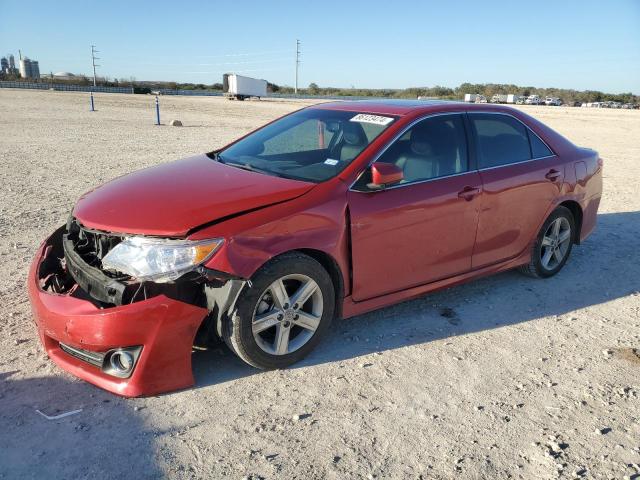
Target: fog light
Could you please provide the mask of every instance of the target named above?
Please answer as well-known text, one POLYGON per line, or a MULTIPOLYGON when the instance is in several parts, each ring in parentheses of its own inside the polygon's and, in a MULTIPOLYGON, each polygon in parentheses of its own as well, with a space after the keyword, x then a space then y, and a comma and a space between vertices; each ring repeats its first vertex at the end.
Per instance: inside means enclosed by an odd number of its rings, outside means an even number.
POLYGON ((127 347, 110 350, 105 354, 105 358, 102 367, 103 372, 116 377, 127 378, 132 374, 142 349, 141 345, 136 347, 127 347))
POLYGON ((134 360, 132 355, 124 350, 120 352, 116 352, 111 355, 110 360, 111 367, 115 370, 125 373, 130 371, 133 365, 134 360))

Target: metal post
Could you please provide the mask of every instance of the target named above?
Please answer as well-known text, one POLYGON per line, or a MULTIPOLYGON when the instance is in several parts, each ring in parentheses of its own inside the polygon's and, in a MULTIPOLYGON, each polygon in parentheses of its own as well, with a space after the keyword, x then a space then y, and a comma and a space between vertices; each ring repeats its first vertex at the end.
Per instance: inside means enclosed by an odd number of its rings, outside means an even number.
POLYGON ((160 117, 159 100, 157 94, 155 97, 156 115, 156 125, 160 125, 160 117))
POLYGON ((94 101, 93 92, 90 92, 90 111, 93 112, 95 111, 94 105, 94 101))
POLYGON ((297 94, 298 92, 298 71, 300 60, 299 62, 300 48, 300 42, 297 38, 296 43, 296 48, 295 69, 295 76, 294 93, 297 94))
POLYGON ((97 67, 101 66, 95 63, 95 59, 96 60, 100 59, 94 55, 99 52, 96 50, 94 45, 91 45, 92 66, 93 68, 93 85, 95 88, 96 84, 96 67, 97 67))

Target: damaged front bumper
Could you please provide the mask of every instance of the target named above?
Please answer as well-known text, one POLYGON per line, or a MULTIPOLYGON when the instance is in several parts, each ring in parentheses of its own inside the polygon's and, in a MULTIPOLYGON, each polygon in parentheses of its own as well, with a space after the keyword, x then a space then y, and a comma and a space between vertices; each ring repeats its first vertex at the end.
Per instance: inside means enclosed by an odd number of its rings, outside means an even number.
POLYGON ((201 327, 219 332, 222 319, 232 308, 245 281, 236 279, 226 279, 206 282, 199 285, 202 300, 186 301, 179 288, 170 288, 165 292, 154 292, 152 296, 125 304, 119 300, 128 286, 106 276, 96 268, 89 268, 63 246, 64 226, 41 245, 31 266, 28 281, 28 290, 34 317, 40 338, 48 356, 63 369, 106 390, 127 397, 155 394, 188 387, 194 384, 191 362, 191 354, 196 334, 201 327), (134 352, 133 361, 125 375, 113 371, 114 362, 110 360, 115 352, 134 352), (66 257, 66 266, 60 262, 60 257, 66 257))

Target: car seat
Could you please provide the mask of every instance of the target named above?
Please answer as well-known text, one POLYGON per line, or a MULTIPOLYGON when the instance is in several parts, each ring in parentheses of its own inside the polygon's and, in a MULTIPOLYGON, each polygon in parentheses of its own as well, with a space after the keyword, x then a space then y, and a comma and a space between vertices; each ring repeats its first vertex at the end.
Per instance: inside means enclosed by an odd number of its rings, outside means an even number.
POLYGON ((368 141, 362 126, 356 122, 345 122, 343 125, 343 136, 342 140, 338 145, 337 152, 334 153, 334 156, 341 161, 348 162, 352 161, 367 145, 368 141))
POLYGON ((452 125, 437 120, 432 122, 426 121, 414 128, 411 132, 409 143, 409 151, 398 159, 397 164, 403 170, 405 182, 409 182, 433 178, 452 174, 461 171, 458 140, 455 129, 452 125))

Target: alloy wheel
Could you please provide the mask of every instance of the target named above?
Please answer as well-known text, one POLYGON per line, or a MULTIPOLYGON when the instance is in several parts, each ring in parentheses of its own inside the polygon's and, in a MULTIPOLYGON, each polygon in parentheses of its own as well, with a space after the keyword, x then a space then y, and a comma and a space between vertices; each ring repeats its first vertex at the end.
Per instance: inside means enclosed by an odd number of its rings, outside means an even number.
POLYGON ((290 274, 282 277, 273 282, 261 295, 253 314, 252 325, 253 336, 258 346, 264 351, 272 355, 286 355, 300 348, 310 340, 319 327, 323 312, 323 299, 320 287, 312 278, 301 274, 290 274))
POLYGON ((554 270, 565 258, 569 250, 572 239, 571 226, 569 220, 564 217, 558 217, 549 225, 542 239, 540 253, 540 259, 543 268, 549 271, 554 270))

